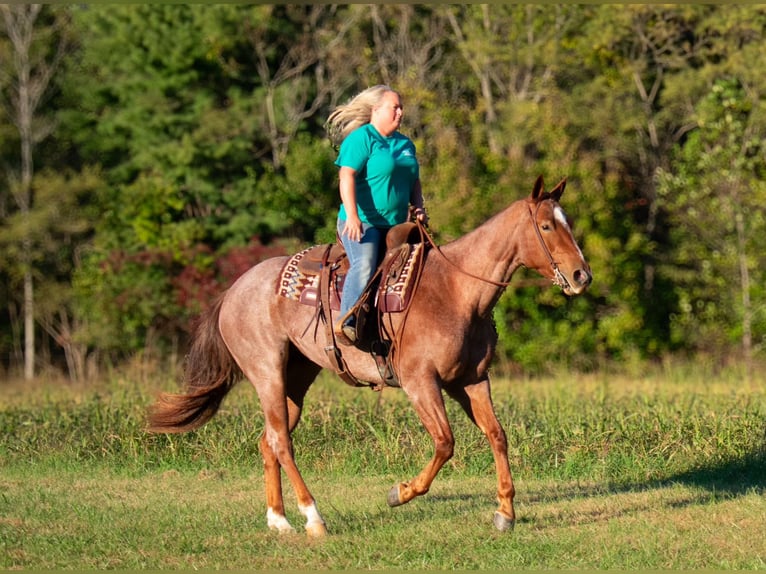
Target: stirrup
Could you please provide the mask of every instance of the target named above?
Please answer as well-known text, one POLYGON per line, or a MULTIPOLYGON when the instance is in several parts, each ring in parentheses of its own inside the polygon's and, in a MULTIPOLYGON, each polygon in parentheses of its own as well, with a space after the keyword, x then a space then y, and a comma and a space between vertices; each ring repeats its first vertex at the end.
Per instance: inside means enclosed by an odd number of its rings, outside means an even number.
POLYGON ((390 350, 390 344, 382 340, 376 340, 372 342, 370 352, 375 362, 379 372, 383 385, 391 387, 400 387, 400 383, 391 363, 389 354, 390 350))
POLYGON ((357 329, 355 325, 348 324, 353 317, 353 315, 348 315, 337 324, 334 330, 335 336, 339 343, 346 346, 353 346, 357 341, 357 329))
POLYGON ((341 344, 348 346, 356 346, 361 342, 363 335, 367 315, 370 311, 369 298, 369 291, 366 291, 348 312, 339 319, 335 325, 333 330, 336 338, 341 344), (353 319, 353 325, 347 325, 348 321, 353 319))

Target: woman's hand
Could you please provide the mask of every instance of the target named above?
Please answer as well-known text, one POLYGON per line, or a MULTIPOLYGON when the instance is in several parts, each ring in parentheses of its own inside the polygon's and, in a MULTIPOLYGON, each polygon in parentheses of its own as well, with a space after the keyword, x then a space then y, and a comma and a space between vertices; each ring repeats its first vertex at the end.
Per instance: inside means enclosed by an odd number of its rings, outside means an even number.
POLYGON ((350 240, 358 242, 361 241, 362 233, 362 223, 358 216, 347 214, 348 217, 345 223, 342 234, 347 236, 350 240))

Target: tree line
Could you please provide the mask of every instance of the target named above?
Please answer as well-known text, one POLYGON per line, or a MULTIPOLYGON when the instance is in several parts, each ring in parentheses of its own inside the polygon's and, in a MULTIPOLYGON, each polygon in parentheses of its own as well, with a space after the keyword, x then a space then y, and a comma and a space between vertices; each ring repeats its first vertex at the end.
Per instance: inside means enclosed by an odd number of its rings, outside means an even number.
POLYGON ((0 4, 0 293, 0 373, 28 378, 53 369, 79 381, 137 358, 161 361, 182 358, 196 316, 241 272, 264 258, 333 240, 338 200, 335 153, 322 127, 331 109, 365 87, 385 82, 401 92, 406 112, 402 130, 416 142, 432 229, 440 243, 456 238, 528 192, 539 173, 552 185, 565 176, 569 183, 563 201, 595 276, 588 294, 572 300, 530 274, 518 274, 495 310, 500 368, 539 372, 562 367, 587 370, 618 362, 656 360, 677 356, 750 366, 762 356, 766 332, 764 248, 766 80, 757 63, 766 60, 766 8, 756 5, 237 5, 68 5, 0 4))

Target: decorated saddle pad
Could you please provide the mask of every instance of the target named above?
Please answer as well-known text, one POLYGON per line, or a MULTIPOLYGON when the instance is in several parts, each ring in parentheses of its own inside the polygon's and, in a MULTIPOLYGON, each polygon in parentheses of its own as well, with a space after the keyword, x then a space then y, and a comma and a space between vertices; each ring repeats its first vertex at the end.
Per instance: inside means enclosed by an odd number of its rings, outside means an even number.
POLYGON ((403 312, 407 307, 416 287, 416 281, 421 268, 424 250, 424 243, 406 244, 389 251, 384 261, 383 276, 378 290, 376 305, 382 312, 389 313, 403 312), (390 264, 386 266, 386 260, 390 259, 390 264))
MULTIPOLYGON (((306 249, 292 256, 286 263, 281 271, 277 289, 278 295, 310 306, 317 306, 319 301, 319 285, 324 257, 329 245, 318 245, 306 249)), ((345 254, 340 246, 332 245, 326 264, 330 266, 330 306, 333 311, 340 311, 340 294, 348 266, 345 254)))

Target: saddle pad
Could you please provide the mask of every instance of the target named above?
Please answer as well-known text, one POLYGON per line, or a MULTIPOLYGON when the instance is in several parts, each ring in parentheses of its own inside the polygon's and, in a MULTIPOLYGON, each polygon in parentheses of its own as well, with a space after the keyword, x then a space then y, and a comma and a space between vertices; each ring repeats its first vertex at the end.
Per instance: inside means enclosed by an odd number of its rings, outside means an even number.
MULTIPOLYGON (((310 258, 318 250, 324 250, 327 246, 313 246, 293 255, 286 263, 281 271, 277 289, 277 295, 296 301, 306 305, 315 307, 318 305, 320 272, 304 269, 302 264, 304 259, 310 258)), ((340 299, 335 286, 336 281, 340 280, 336 273, 331 272, 330 306, 333 311, 340 311, 340 299)))
POLYGON ((402 254, 406 254, 406 260, 397 265, 395 261, 390 267, 378 291, 377 305, 382 312, 387 313, 402 312, 407 308, 415 288, 415 283, 421 267, 424 248, 424 243, 417 243, 413 245, 405 244, 409 248, 402 254))

